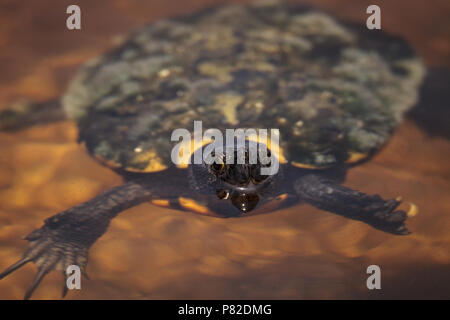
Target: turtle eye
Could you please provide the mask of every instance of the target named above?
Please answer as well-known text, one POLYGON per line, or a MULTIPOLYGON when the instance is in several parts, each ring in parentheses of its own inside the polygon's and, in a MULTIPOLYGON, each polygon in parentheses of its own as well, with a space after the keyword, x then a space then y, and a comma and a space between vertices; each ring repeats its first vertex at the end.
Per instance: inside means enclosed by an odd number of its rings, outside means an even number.
MULTIPOLYGON (((258 172, 258 173, 254 173, 251 178, 251 179, 254 184, 258 184, 261 183, 266 180, 268 176, 266 175, 262 175, 258 172)), ((257 170, 259 171, 261 169, 257 170)))
POLYGON ((267 177, 268 176, 258 175, 257 176, 253 176, 251 179, 254 184, 258 184, 264 181, 267 177))
POLYGON ((228 199, 229 195, 229 191, 225 190, 221 189, 223 190, 218 190, 217 189, 216 194, 219 199, 228 199))
POLYGON ((262 175, 261 172, 261 165, 252 165, 250 169, 251 177, 251 179, 254 184, 258 184, 262 182, 267 179, 268 176, 266 175, 262 175))
POLYGON ((223 163, 213 163, 211 166, 211 167, 213 171, 218 173, 222 172, 225 166, 225 164, 223 163))

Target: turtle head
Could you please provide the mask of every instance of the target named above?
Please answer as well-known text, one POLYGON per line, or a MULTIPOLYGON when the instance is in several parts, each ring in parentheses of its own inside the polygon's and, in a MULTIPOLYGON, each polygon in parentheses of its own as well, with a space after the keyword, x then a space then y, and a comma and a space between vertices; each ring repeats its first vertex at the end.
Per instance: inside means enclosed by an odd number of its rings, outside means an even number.
POLYGON ((197 190, 204 194, 210 194, 223 201, 229 201, 233 207, 240 211, 235 211, 237 215, 252 211, 273 188, 275 181, 279 180, 279 169, 278 160, 271 153, 265 144, 247 141, 240 145, 228 145, 218 148, 214 148, 206 146, 202 148, 203 156, 202 163, 192 166, 192 176, 197 190))

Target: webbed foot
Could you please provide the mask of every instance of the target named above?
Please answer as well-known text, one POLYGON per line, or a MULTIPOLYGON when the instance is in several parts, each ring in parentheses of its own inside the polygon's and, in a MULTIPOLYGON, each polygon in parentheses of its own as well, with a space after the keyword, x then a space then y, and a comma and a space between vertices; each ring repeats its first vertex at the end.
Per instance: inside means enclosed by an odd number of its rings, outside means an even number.
MULTIPOLYGON (((88 201, 46 219, 44 224, 41 228, 34 231, 25 238, 30 244, 22 259, 17 262, 0 274, 0 280, 29 262, 34 262, 38 267, 38 273, 25 295, 25 299, 30 298, 33 292, 45 276, 52 270, 62 271, 65 278, 68 265, 75 265, 79 267, 82 274, 86 275, 85 269, 87 264, 88 251, 95 241, 105 233, 111 220, 119 213, 130 207, 151 199, 151 191, 142 184, 134 182, 129 182, 108 190, 88 201)), ((63 297, 67 293, 66 280, 63 289, 63 297)))
POLYGON ((33 262, 37 265, 38 269, 37 275, 29 287, 25 294, 24 299, 29 299, 44 277, 52 270, 58 270, 62 272, 64 277, 64 281, 62 293, 62 297, 65 297, 68 289, 66 283, 66 270, 71 265, 77 265, 80 269, 82 274, 87 277, 85 270, 87 263, 88 251, 89 247, 81 241, 76 241, 76 239, 70 239, 65 234, 63 229, 52 229, 51 225, 45 224, 42 228, 35 230, 24 239, 29 241, 29 247, 22 258, 0 274, 0 280, 29 262, 33 262))
POLYGON ((317 175, 311 174, 302 177, 295 182, 294 188, 303 200, 317 207, 352 219, 361 221, 383 231, 399 235, 406 235, 410 233, 404 223, 407 218, 414 215, 417 209, 413 204, 408 212, 401 210, 397 210, 401 202, 401 199, 384 200, 378 195, 370 195, 339 185, 332 181, 323 178, 317 175))

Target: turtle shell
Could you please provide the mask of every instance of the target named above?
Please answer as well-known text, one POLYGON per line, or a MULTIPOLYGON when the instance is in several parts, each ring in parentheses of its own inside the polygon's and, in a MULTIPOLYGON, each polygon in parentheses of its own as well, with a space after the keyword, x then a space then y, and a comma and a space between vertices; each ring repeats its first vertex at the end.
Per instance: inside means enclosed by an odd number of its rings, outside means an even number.
POLYGON ((345 162, 353 162, 377 150, 387 140, 405 112, 416 103, 418 89, 425 69, 402 39, 387 36, 379 30, 363 30, 365 26, 356 27, 341 23, 325 13, 311 9, 287 7, 276 2, 266 2, 248 5, 230 5, 211 9, 195 15, 159 21, 142 28, 125 40, 118 48, 85 64, 71 84, 63 99, 63 105, 67 114, 78 122, 80 140, 84 141, 90 153, 113 167, 119 167, 129 171, 150 172, 162 170, 172 165, 171 152, 175 143, 170 140, 173 130, 183 128, 193 131, 193 120, 203 120, 203 128, 278 128, 280 132, 280 145, 284 158, 296 165, 313 168, 326 167, 345 162))

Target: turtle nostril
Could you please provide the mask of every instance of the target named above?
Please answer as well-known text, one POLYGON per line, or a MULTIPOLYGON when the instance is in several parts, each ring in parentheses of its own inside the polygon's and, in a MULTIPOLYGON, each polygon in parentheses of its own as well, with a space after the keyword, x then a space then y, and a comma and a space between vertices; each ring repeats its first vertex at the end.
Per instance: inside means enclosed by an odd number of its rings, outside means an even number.
POLYGON ((259 198, 256 194, 248 193, 242 193, 234 192, 231 197, 231 201, 234 206, 244 213, 252 211, 256 206, 258 204, 259 198))

